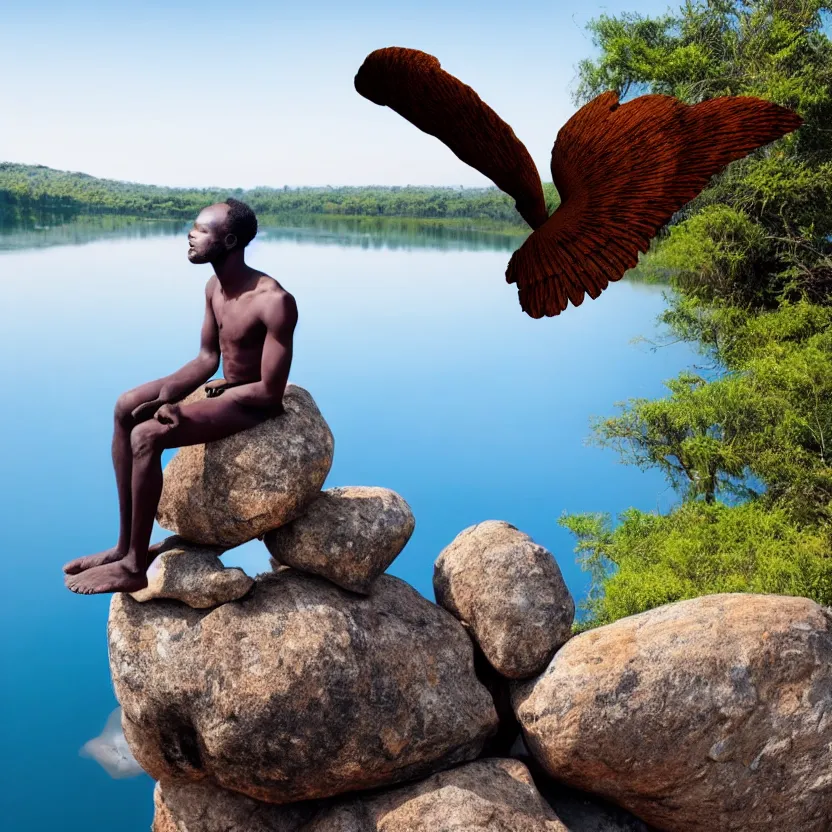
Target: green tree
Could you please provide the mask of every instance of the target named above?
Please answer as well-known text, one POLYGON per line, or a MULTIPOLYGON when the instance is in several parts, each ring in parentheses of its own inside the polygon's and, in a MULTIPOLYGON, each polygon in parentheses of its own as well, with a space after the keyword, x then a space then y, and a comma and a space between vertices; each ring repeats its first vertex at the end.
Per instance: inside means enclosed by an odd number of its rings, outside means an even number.
POLYGON ((559 522, 578 537, 578 556, 593 578, 584 627, 604 623, 675 600, 722 591, 751 591, 803 595, 832 604, 832 185, 832 43, 823 27, 830 5, 816 0, 687 1, 677 13, 650 20, 637 15, 603 16, 589 24, 602 55, 580 64, 577 104, 611 87, 623 97, 647 93, 671 94, 691 104, 718 95, 755 95, 797 110, 806 121, 798 131, 731 164, 702 194, 677 213, 645 259, 644 270, 670 274, 675 293, 660 320, 669 329, 668 339, 692 342, 711 363, 665 382, 670 394, 660 400, 634 399, 621 403, 619 416, 593 419, 591 443, 617 450, 626 463, 662 471, 679 495, 680 503, 665 516, 628 509, 614 529, 608 516, 590 513, 563 516, 559 522))
POLYGON ((623 100, 632 94, 655 93, 672 95, 690 104, 721 95, 754 95, 796 110, 805 120, 800 130, 731 164, 709 187, 674 217, 667 230, 668 238, 652 258, 656 267, 674 270, 679 286, 707 300, 723 297, 736 304, 772 309, 783 299, 805 297, 828 303, 832 280, 832 42, 823 26, 832 6, 821 0, 711 0, 703 3, 686 2, 678 12, 653 19, 626 13, 618 17, 601 16, 587 25, 602 56, 581 61, 574 101, 579 106, 606 89, 616 89, 623 100))

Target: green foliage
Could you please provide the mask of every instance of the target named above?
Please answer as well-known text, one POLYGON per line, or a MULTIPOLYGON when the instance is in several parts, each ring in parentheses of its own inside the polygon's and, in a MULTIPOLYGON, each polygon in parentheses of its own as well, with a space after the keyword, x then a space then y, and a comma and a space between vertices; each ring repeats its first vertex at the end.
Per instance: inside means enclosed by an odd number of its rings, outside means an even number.
POLYGON ((760 592, 802 595, 832 605, 832 232, 832 43, 820 24, 830 5, 814 0, 712 0, 706 3, 686 2, 678 13, 652 20, 633 15, 603 17, 589 24, 603 53, 598 60, 582 62, 578 104, 606 89, 672 94, 692 104, 717 95, 757 95, 797 110, 806 121, 798 131, 733 163, 675 217, 644 259, 642 273, 668 274, 676 291, 661 319, 672 339, 691 342, 712 364, 665 382, 670 395, 657 400, 639 398, 620 403, 620 415, 593 419, 591 443, 617 450, 625 463, 661 470, 682 501, 666 515, 628 509, 614 529, 607 515, 576 513, 559 521, 576 535, 579 558, 593 578, 581 628, 599 625, 676 600, 719 592, 760 592))
POLYGON ((775 308, 781 300, 807 297, 816 302, 829 302, 832 283, 832 42, 823 29, 823 14, 832 10, 824 0, 712 0, 706 3, 685 2, 679 12, 652 19, 626 13, 617 18, 604 15, 588 24, 602 57, 580 62, 575 102, 580 105, 606 89, 616 89, 624 100, 630 93, 670 94, 690 104, 721 95, 754 95, 796 110, 805 120, 801 129, 729 165, 700 196, 679 211, 669 225, 676 226, 709 209, 682 233, 671 233, 658 258, 656 266, 679 268, 677 285, 706 299, 727 298, 730 302, 758 308, 775 308))
MULTIPOLYGON (((194 218, 204 206, 232 197, 246 201, 261 216, 310 215, 387 216, 454 219, 459 218, 499 221, 529 230, 515 208, 513 199, 495 187, 481 188, 427 187, 336 187, 228 189, 177 189, 98 179, 84 174, 59 171, 40 166, 0 163, 0 212, 18 215, 22 212, 46 212, 72 214, 95 212, 153 218, 194 218)), ((544 194, 551 213, 560 203, 552 183, 543 183, 544 194)))
POLYGON ((730 507, 721 503, 685 502, 668 515, 645 513, 633 508, 621 513, 621 523, 612 531, 608 514, 581 514, 562 517, 559 522, 577 536, 579 560, 593 575, 592 587, 583 607, 580 629, 601 625, 668 603, 713 593, 730 592, 768 593, 810 597, 828 604, 832 599, 832 561, 828 537, 815 528, 798 526, 782 508, 767 508, 754 501, 730 507))
POLYGON ((671 395, 660 400, 634 399, 620 405, 623 411, 620 416, 594 419, 591 443, 616 449, 627 463, 661 470, 684 500, 714 503, 718 497, 733 499, 759 499, 763 504, 783 507, 791 516, 807 523, 832 523, 832 308, 802 302, 759 315, 723 315, 717 309, 710 317, 709 337, 724 347, 719 352, 725 371, 713 380, 688 370, 666 383, 671 395), (721 336, 726 319, 730 324, 730 342, 721 336))

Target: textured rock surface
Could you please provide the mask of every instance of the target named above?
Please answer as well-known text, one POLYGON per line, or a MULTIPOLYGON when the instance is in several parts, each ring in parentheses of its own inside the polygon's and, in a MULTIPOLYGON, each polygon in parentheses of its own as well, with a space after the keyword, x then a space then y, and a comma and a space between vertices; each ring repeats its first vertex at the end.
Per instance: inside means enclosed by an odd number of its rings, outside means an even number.
MULTIPOLYGON (((165 468, 163 490, 157 513, 158 524, 191 542, 227 547, 233 547, 260 536, 300 515, 320 491, 332 464, 334 441, 332 434, 310 394, 303 388, 289 383, 284 396, 285 413, 239 433, 216 442, 180 448, 165 468)), ((204 388, 200 388, 182 403, 205 399, 204 388)))
POLYGON ((474 832, 568 832, 566 828, 538 793, 525 766, 516 760, 489 758, 434 775, 423 781, 370 796, 324 806, 316 811, 307 804, 272 806, 208 785, 172 783, 156 787, 153 832, 441 832, 453 830, 474 832))
POLYGON ((505 521, 486 521, 465 529, 440 553, 435 565, 433 584, 437 602, 466 624, 488 660, 499 673, 511 679, 526 678, 542 670, 552 657, 556 649, 570 637, 575 608, 558 566, 551 554, 527 535, 505 521))
POLYGON ((409 787, 397 789, 365 802, 372 832, 437 832, 441 830, 487 830, 491 832, 567 832, 566 828, 539 794, 526 767, 517 760, 501 759, 483 759, 470 764, 436 774, 426 780, 409 787))
POLYGON ((732 830, 798 830, 810 832, 832 829, 832 614, 806 598, 726 593, 672 604, 578 635, 560 649, 545 672, 535 680, 515 685, 512 699, 530 751, 553 777, 583 790, 604 795, 660 829, 693 832, 732 830))
POLYGON ((564 825, 572 832, 659 832, 627 811, 594 795, 571 788, 551 779, 529 753, 521 737, 518 737, 508 756, 518 759, 528 768, 541 795, 547 802, 564 825))
POLYGON ((157 783, 154 792, 154 815, 152 832, 301 832, 305 832, 304 825, 316 812, 316 808, 308 803, 277 806, 257 801, 240 794, 222 789, 205 782, 174 781, 163 784, 157 783))
POLYGON ((496 727, 497 719, 489 693, 474 678, 472 642, 457 621, 397 578, 382 575, 370 596, 357 596, 319 578, 288 569, 258 577, 248 596, 205 612, 163 600, 139 604, 125 594, 113 595, 108 626, 111 671, 117 698, 123 709, 124 734, 137 761, 157 780, 213 778, 218 785, 276 803, 323 797, 423 776, 444 767, 475 758, 496 727))
POLYGON ((377 487, 350 486, 328 489, 315 499, 301 517, 264 535, 264 542, 276 562, 319 575, 349 590, 365 594, 369 592, 375 579, 383 573, 404 547, 413 533, 415 522, 411 509, 402 497, 389 489, 377 487))
POLYGON ((148 569, 148 585, 145 589, 129 594, 137 601, 144 602, 154 599, 175 599, 183 602, 194 608, 209 608, 240 598, 246 594, 254 584, 254 580, 241 569, 224 567, 218 556, 224 551, 219 548, 190 544, 175 535, 166 539, 160 547, 159 553, 148 569))

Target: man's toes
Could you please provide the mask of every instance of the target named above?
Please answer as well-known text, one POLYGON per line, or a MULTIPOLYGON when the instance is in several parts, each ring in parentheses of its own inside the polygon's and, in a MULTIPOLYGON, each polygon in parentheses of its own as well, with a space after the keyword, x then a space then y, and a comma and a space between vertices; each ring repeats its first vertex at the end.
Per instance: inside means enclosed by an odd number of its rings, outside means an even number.
POLYGON ((65 582, 67 587, 74 592, 78 593, 85 594, 86 590, 84 584, 84 580, 81 573, 74 575, 70 575, 66 577, 65 582))

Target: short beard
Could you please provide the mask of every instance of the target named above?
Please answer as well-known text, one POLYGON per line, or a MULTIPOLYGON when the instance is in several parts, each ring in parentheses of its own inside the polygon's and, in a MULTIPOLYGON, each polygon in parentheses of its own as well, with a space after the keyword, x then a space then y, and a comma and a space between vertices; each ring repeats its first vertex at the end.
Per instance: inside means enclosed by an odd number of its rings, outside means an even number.
POLYGON ((223 261, 230 252, 227 250, 222 241, 217 240, 201 253, 199 253, 195 259, 191 259, 191 262, 198 264, 203 264, 212 262, 223 261))

